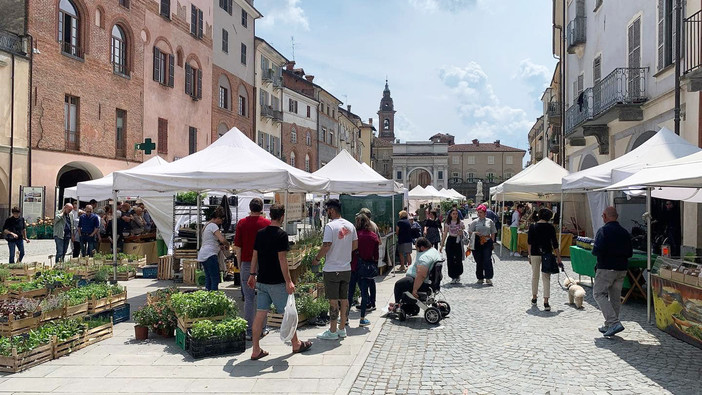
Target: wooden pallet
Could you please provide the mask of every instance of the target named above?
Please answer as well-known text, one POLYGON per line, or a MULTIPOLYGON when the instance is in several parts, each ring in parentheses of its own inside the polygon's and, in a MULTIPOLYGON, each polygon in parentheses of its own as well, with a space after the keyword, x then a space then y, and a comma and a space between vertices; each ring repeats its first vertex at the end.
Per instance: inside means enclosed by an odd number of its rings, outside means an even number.
POLYGON ((13 348, 11 356, 0 356, 0 372, 7 372, 14 373, 19 372, 48 361, 52 359, 53 355, 53 347, 51 343, 37 347, 30 351, 23 353, 17 353, 17 349, 13 348))
POLYGON ((83 337, 81 334, 77 334, 63 341, 58 341, 54 335, 52 342, 52 358, 56 359, 69 354, 74 351, 75 351, 82 341, 83 337))
POLYGON ((157 279, 162 280, 171 280, 173 277, 173 265, 174 257, 171 255, 166 255, 164 256, 160 256, 158 265, 157 274, 157 279))
POLYGON ((43 269, 43 264, 36 262, 32 263, 24 263, 22 268, 13 269, 9 269, 10 275, 15 276, 32 276, 43 269))
POLYGON ((99 299, 92 298, 88 300, 88 313, 93 314, 98 313, 109 310, 111 307, 110 300, 110 296, 99 299))
MULTIPOLYGON (((272 313, 268 313, 267 326, 279 328, 281 326, 283 318, 283 314, 272 313)), ((298 322, 297 329, 307 325, 307 317, 303 314, 298 314, 298 322)))
POLYGON ((41 321, 41 314, 34 316, 22 319, 15 319, 14 314, 10 314, 5 321, 0 321, 0 335, 2 336, 9 337, 13 336, 30 331, 32 329, 37 328, 41 321))
POLYGON ((192 327, 195 322, 203 320, 209 320, 215 322, 224 320, 227 317, 223 315, 221 316, 193 318, 177 316, 177 327, 183 331, 183 333, 187 333, 188 330, 192 327))
POLYGON ((121 294, 113 295, 110 296, 110 300, 111 308, 117 307, 122 305, 126 303, 127 299, 127 291, 125 287, 124 293, 123 291, 121 294))

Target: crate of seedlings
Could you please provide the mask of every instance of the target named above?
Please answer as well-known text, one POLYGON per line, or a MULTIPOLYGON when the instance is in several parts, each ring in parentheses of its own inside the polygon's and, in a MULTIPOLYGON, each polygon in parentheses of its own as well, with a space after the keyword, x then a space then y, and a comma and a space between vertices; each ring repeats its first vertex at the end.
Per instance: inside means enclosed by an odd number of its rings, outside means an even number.
POLYGON ((136 270, 134 266, 126 265, 121 265, 117 267, 117 275, 116 277, 118 281, 128 281, 135 278, 136 276, 136 270))
POLYGON ((199 358, 224 355, 234 353, 241 353, 245 351, 246 346, 245 335, 247 323, 243 318, 238 317, 236 318, 229 318, 217 323, 207 320, 202 320, 195 323, 187 333, 188 347, 188 352, 195 358, 199 358))
POLYGON ((85 286, 78 288, 74 288, 63 294, 65 299, 64 312, 64 317, 74 317, 83 316, 88 313, 88 293, 85 286))
POLYGON ((31 277, 43 268, 43 264, 36 262, 31 263, 12 263, 2 266, 8 269, 11 275, 31 277))
POLYGON ((64 294, 59 294, 57 295, 50 295, 43 299, 40 304, 41 316, 41 323, 45 322, 55 320, 63 317, 65 313, 65 301, 66 299, 64 294))
POLYGON ((32 367, 51 360, 53 356, 53 348, 50 339, 42 339, 36 334, 31 333, 25 336, 4 337, 0 337, 0 371, 3 372, 15 373, 23 371, 32 367))
POLYGON ((9 290, 9 297, 12 299, 35 298, 40 298, 45 296, 48 294, 48 290, 45 285, 35 280, 32 280, 24 282, 8 285, 7 287, 9 290))
POLYGON ((4 300, 0 301, 0 336, 12 336, 26 332, 37 327, 41 321, 41 313, 38 301, 30 298, 13 300, 4 300))
POLYGON ((200 291, 187 293, 176 293, 171 296, 170 303, 177 317, 177 326, 185 333, 192 327, 194 323, 201 320, 220 321, 229 316, 234 316, 238 310, 235 302, 227 297, 223 291, 200 291))

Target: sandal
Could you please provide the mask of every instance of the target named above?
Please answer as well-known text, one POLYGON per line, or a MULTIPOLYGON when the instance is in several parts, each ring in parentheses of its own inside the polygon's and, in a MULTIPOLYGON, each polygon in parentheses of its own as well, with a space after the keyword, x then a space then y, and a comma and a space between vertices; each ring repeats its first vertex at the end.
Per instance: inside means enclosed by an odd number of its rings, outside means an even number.
POLYGON ((301 341, 300 346, 297 350, 293 350, 293 353, 301 353, 306 351, 310 349, 312 345, 312 342, 308 340, 309 341, 301 341))
POLYGON ((257 355, 253 356, 252 354, 251 359, 252 360, 258 360, 269 355, 270 354, 262 349, 261 349, 259 353, 257 355))

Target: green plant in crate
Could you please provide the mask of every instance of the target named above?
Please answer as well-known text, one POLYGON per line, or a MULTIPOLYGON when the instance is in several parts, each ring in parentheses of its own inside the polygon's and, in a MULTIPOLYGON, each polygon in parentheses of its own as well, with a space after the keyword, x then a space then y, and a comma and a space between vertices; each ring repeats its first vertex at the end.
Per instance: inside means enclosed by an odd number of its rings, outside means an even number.
POLYGON ((213 337, 224 339, 233 339, 241 337, 246 332, 247 322, 243 318, 239 317, 236 318, 223 320, 222 322, 214 323, 209 320, 203 320, 196 322, 190 330, 191 336, 196 339, 205 339, 213 337))
POLYGON ((0 283, 5 281, 6 280, 11 277, 10 270, 6 268, 2 267, 0 267, 0 283))
POLYGON ((205 291, 202 290, 189 293, 176 293, 171 296, 171 304, 177 315, 182 317, 197 318, 219 316, 224 315, 235 316, 237 312, 237 308, 236 303, 227 297, 223 291, 205 291))
POLYGON ((23 282, 20 283, 10 284, 9 283, 8 287, 11 291, 22 292, 26 292, 44 288, 44 285, 40 283, 35 280, 23 282))
POLYGON ((68 273, 62 270, 55 270, 49 270, 43 271, 39 273, 35 276, 35 280, 40 284, 49 288, 55 288, 66 287, 75 285, 75 281, 74 277, 72 273, 68 273))
POLYGON ((296 302, 296 307, 299 314, 304 315, 309 319, 316 318, 329 309, 329 302, 324 298, 314 298, 309 294, 304 294, 295 298, 296 302))
POLYGON ((111 318, 103 316, 104 317, 95 317, 90 319, 86 319, 84 322, 86 323, 88 329, 93 329, 103 325, 105 325, 111 322, 111 318))
POLYGON ((48 312, 57 310, 63 308, 68 298, 65 293, 55 295, 51 295, 43 299, 40 304, 41 310, 43 312, 48 312))
POLYGON ((87 292, 84 291, 83 288, 74 288, 69 290, 62 294, 61 294, 68 306, 75 306, 87 302, 88 298, 87 292))
POLYGON ((117 273, 136 273, 136 269, 134 267, 127 265, 121 265, 117 267, 117 273))
POLYGON ((110 264, 110 266, 104 265, 106 266, 100 266, 99 268, 93 277, 92 281, 96 283, 102 283, 106 282, 110 279, 113 274, 113 268, 110 264))

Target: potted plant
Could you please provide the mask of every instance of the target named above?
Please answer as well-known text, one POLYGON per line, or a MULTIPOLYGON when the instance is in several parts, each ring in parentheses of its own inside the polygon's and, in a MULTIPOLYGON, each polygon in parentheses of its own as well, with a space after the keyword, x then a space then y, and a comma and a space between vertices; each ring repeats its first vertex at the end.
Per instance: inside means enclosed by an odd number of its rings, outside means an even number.
POLYGON ((194 358, 200 358, 208 356, 214 356, 237 352, 242 352, 246 349, 245 334, 247 323, 242 317, 227 319, 218 323, 215 323, 209 320, 203 320, 196 322, 188 332, 190 346, 188 350, 194 358))
POLYGON ((149 327, 153 324, 154 320, 154 310, 152 306, 145 305, 140 309, 134 312, 133 316, 135 323, 135 340, 144 340, 148 339, 148 335, 149 327))
POLYGON ((164 337, 173 337, 177 321, 175 313, 166 300, 161 300, 149 306, 154 310, 154 322, 150 325, 155 332, 164 337))

